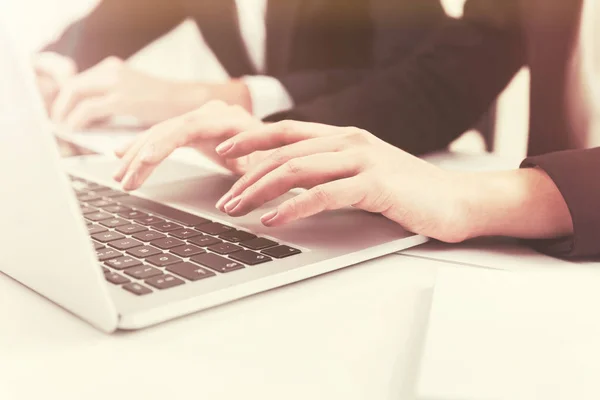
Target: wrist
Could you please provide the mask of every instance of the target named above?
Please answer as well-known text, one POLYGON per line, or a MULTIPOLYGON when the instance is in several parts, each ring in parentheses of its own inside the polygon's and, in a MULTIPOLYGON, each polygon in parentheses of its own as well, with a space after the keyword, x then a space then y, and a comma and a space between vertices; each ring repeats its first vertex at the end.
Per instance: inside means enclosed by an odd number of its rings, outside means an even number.
POLYGON ((467 220, 467 238, 471 238, 483 236, 505 236, 521 238, 549 238, 565 236, 571 234, 573 230, 570 214, 562 196, 550 178, 541 169, 521 169, 517 170, 488 173, 463 173, 463 179, 466 184, 463 193, 464 207, 467 220))
POLYGON ((222 84, 216 84, 211 86, 210 91, 210 99, 220 100, 230 105, 236 105, 241 107, 250 113, 252 113, 252 101, 250 92, 244 81, 240 79, 234 79, 222 84))

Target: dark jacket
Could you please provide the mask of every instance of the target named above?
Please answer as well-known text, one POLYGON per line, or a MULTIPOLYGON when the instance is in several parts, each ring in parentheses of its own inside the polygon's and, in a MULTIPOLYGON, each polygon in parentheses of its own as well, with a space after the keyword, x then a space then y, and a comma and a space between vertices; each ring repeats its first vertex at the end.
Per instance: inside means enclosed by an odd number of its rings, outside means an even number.
MULTIPOLYGON (((266 74, 278 78, 297 104, 338 90, 347 85, 361 80, 372 68, 390 58, 407 56, 427 34, 447 18, 438 0, 269 0, 266 19, 267 33, 266 74)), ((70 26, 58 40, 45 49, 72 56, 81 70, 87 69, 111 54, 125 59, 174 28, 186 18, 190 18, 196 22, 206 41, 231 77, 256 74, 244 46, 238 26, 235 0, 104 0, 87 16, 70 26)))

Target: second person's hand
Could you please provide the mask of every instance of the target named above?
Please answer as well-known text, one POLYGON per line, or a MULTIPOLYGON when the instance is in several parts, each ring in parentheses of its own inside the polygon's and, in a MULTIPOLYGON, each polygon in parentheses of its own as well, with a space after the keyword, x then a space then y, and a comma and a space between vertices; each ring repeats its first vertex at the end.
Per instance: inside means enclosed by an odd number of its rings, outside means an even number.
POLYGON ((133 117, 142 126, 151 126, 191 111, 214 99, 220 99, 229 103, 242 105, 246 109, 251 109, 251 99, 247 88, 242 81, 231 81, 221 84, 208 84, 193 82, 176 82, 152 76, 133 69, 122 60, 115 57, 109 57, 95 66, 63 82, 50 108, 50 116, 52 120, 69 130, 83 129, 113 117, 133 117))

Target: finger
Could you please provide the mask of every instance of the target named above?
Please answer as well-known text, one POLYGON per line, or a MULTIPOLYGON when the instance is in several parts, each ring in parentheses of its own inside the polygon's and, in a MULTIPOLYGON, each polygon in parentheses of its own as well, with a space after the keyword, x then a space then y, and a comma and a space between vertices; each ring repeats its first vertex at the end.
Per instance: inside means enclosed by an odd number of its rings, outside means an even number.
POLYGON ((264 204, 286 193, 293 188, 310 188, 331 181, 354 176, 360 172, 360 164, 358 160, 348 154, 340 153, 322 153, 293 159, 267 174, 225 205, 224 208, 230 216, 239 216, 244 215, 260 207, 264 204))
POLYGON ((67 116, 65 120, 65 125, 68 129, 75 130, 82 129, 94 123, 109 117, 114 113, 115 106, 115 102, 111 97, 105 96, 107 97, 97 97, 86 99, 77 104, 67 116))
POLYGON ((145 132, 141 133, 129 144, 121 157, 122 162, 118 170, 113 177, 116 181, 121 182, 128 170, 134 158, 138 153, 140 148, 146 143, 150 130, 145 132))
POLYGON ((66 84, 62 86, 52 106, 50 115, 52 120, 56 122, 63 122, 72 111, 78 103, 87 98, 98 96, 104 96, 110 88, 102 82, 95 81, 93 75, 83 76, 80 75, 70 80, 66 84))
POLYGON ((219 145, 216 150, 219 155, 231 158, 237 158, 261 150, 267 150, 277 148, 307 139, 333 135, 341 132, 344 128, 321 124, 293 121, 284 121, 271 124, 266 124, 256 129, 242 132, 219 145))
POLYGON ((361 203, 370 189, 369 181, 359 176, 355 176, 326 183, 314 187, 284 202, 275 209, 261 217, 261 221, 265 226, 272 227, 283 225, 301 219, 306 218, 327 210, 333 210, 356 205, 361 203))
POLYGON ((321 137, 307 140, 285 146, 274 152, 240 178, 232 187, 217 203, 216 207, 222 211, 225 211, 223 207, 229 201, 240 194, 247 188, 265 175, 292 159, 318 153, 335 152, 342 150, 346 145, 335 135, 333 136, 321 137))
POLYGON ((179 121, 158 126, 158 127, 147 133, 145 140, 132 148, 124 158, 127 158, 128 164, 125 170, 123 182, 123 188, 126 190, 134 190, 138 188, 142 185, 155 169, 161 163, 178 148, 186 145, 189 133, 179 121), (180 125, 174 129, 173 125, 180 125))

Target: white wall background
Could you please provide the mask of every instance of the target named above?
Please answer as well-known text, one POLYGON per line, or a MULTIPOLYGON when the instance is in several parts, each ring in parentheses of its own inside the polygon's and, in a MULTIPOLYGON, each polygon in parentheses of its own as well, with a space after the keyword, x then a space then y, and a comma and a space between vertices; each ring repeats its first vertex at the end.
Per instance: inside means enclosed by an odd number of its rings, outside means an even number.
MULTIPOLYGON (((169 35, 139 54, 132 61, 137 67, 159 75, 183 80, 196 79, 220 80, 227 77, 215 60, 203 53, 202 38, 194 24, 188 21, 184 23, 169 35), (195 76, 195 67, 201 62, 214 64, 214 74, 208 77, 195 76)), ((0 13, 13 23, 18 31, 22 46, 32 52, 53 38, 72 20, 87 13, 99 0, 0 0, 0 13)), ((529 79, 527 71, 523 71, 517 77, 506 92, 500 97, 496 139, 496 149, 499 154, 510 156, 523 156, 526 151, 526 136, 528 120, 528 87, 529 79)), ((456 144, 455 148, 468 151, 479 151, 482 147, 480 138, 471 132, 456 144)), ((441 0, 450 16, 460 17, 464 0, 441 0)))

